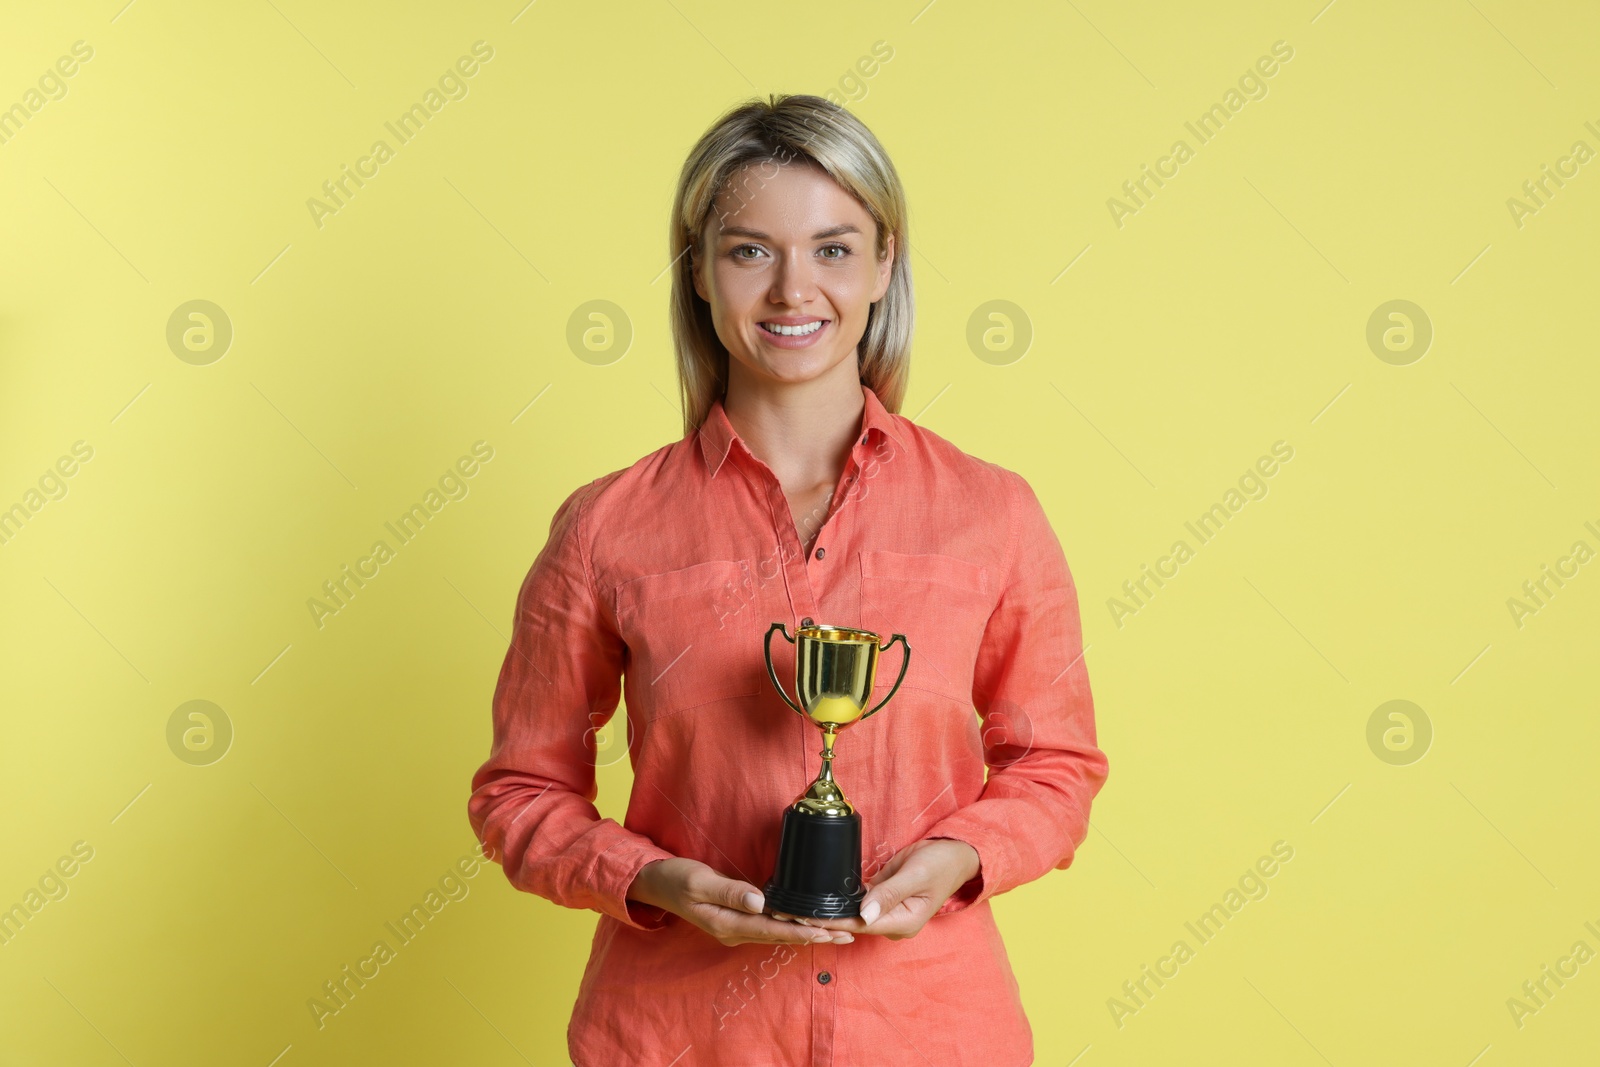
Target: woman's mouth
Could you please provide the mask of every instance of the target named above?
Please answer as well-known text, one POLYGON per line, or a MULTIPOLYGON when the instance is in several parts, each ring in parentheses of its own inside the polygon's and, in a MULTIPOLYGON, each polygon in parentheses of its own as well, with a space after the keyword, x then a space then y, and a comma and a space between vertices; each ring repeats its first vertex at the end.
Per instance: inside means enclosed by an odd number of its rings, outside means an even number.
POLYGON ((830 324, 829 320, 819 318, 800 322, 765 321, 758 324, 768 343, 781 348, 803 348, 815 343, 819 337, 823 335, 830 324))

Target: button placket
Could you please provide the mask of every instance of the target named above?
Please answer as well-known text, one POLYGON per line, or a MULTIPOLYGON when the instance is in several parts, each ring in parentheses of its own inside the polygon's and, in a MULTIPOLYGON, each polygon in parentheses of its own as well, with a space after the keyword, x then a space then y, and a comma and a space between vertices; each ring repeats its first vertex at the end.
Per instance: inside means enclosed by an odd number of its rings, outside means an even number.
MULTIPOLYGON (((751 457, 752 474, 751 487, 760 493, 757 480, 764 483, 770 518, 779 547, 779 568, 784 580, 791 618, 801 616, 801 626, 813 625, 813 615, 818 613, 817 599, 812 589, 807 568, 809 556, 799 541, 785 495, 774 474, 755 457, 751 457)), ((811 772, 807 769, 816 736, 816 730, 797 716, 789 716, 793 721, 794 754, 801 777, 808 777, 811 772)))
MULTIPOLYGON (((830 502, 829 512, 817 536, 818 542, 808 557, 808 561, 821 562, 827 558, 828 546, 821 542, 835 543, 840 535, 842 525, 846 520, 843 516, 845 506, 850 500, 850 492, 860 473, 860 463, 853 447, 830 502)), ((867 440, 865 434, 861 439, 863 443, 867 440)))
POLYGON ((776 533, 782 545, 787 546, 784 552, 785 566, 790 568, 791 608, 798 612, 816 612, 816 598, 810 584, 807 563, 809 556, 797 535, 787 501, 780 486, 774 480, 769 488, 769 500, 776 533))
POLYGON ((773 530, 778 546, 778 567, 784 578, 790 609, 795 614, 816 611, 815 598, 810 589, 806 566, 809 556, 796 534, 786 497, 775 476, 767 466, 756 457, 742 451, 741 458, 748 456, 749 466, 744 469, 752 489, 766 498, 773 530))
POLYGON ((835 1052, 838 999, 831 994, 837 986, 837 967, 839 946, 831 943, 812 944, 812 963, 814 970, 812 1013, 812 1064, 816 1067, 835 1067, 835 1052))

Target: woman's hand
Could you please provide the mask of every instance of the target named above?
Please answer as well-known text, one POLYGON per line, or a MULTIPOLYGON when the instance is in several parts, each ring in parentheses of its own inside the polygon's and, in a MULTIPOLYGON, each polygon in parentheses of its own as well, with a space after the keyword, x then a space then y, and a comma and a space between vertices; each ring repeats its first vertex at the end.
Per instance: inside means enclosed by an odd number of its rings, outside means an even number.
POLYGON ((858 917, 828 919, 781 916, 814 928, 874 934, 897 940, 915 936, 955 891, 980 872, 979 853, 968 843, 946 838, 920 839, 900 851, 871 879, 858 917))
POLYGON ((854 939, 849 932, 834 932, 798 925, 763 914, 764 900, 760 891, 748 882, 726 878, 701 861, 680 857, 649 862, 638 872, 626 898, 665 909, 701 929, 725 945, 732 946, 744 943, 846 943, 854 939))

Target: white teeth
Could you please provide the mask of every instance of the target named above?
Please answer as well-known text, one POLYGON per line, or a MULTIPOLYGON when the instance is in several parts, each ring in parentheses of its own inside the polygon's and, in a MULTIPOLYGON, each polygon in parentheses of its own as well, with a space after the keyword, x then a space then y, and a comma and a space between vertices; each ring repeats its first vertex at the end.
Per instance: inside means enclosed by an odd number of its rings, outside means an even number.
POLYGON ((767 323, 762 324, 764 328, 773 333, 786 336, 801 336, 814 333, 824 325, 824 320, 819 320, 798 326, 790 326, 767 323))

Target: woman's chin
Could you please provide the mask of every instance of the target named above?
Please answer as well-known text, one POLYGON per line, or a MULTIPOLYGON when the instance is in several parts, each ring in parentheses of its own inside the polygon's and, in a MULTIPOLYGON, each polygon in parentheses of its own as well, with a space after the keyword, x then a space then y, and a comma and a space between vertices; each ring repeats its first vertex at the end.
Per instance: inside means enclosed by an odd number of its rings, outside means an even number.
POLYGON ((785 384, 799 384, 823 377, 835 368, 838 363, 850 355, 806 349, 802 350, 767 349, 753 357, 737 358, 746 370, 760 377, 785 384))

